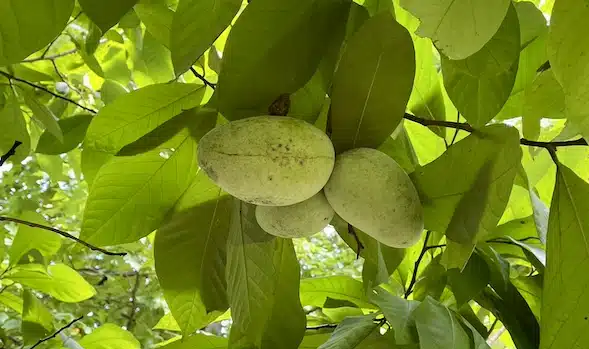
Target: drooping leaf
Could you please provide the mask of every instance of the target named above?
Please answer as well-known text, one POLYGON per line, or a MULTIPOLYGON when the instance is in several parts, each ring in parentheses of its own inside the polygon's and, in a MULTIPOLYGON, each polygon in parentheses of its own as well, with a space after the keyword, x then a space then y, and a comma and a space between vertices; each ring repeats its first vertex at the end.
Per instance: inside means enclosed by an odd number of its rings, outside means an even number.
POLYGON ((364 290, 362 283, 347 276, 330 276, 328 277, 305 279, 301 280, 300 289, 301 303, 306 306, 307 305, 322 307, 329 298, 348 301, 362 308, 374 308, 368 299, 364 290))
POLYGON ((230 346, 243 347, 296 349, 302 340, 305 330, 305 316, 299 298, 299 266, 291 240, 274 237, 263 231, 257 224, 254 211, 255 206, 235 199, 227 250, 227 279, 229 302, 232 312, 233 323, 229 339, 230 346))
POLYGON ((321 345, 318 349, 342 349, 369 348, 380 349, 389 348, 394 344, 394 340, 390 334, 383 336, 380 335, 378 322, 374 322, 374 315, 367 315, 360 317, 349 317, 340 323, 327 342, 321 345))
POLYGON ((128 349, 140 349, 141 347, 139 342, 133 335, 133 334, 112 323, 106 323, 101 326, 79 340, 78 343, 84 349, 128 349))
POLYGON ((483 126, 495 116, 503 107, 510 95, 516 79, 520 49, 520 32, 517 14, 514 7, 510 6, 506 16, 499 29, 488 43, 478 52, 463 60, 452 60, 442 55, 441 60, 445 86, 449 96, 461 115, 474 126, 483 126))
POLYGON ((423 1, 415 0, 400 0, 401 5, 419 19, 421 23, 416 32, 418 36, 431 38, 439 50, 450 59, 459 60, 464 59, 482 50, 484 45, 488 43, 498 30, 507 12, 511 2, 507 0, 498 0, 491 3, 483 0, 470 1, 466 0, 446 0, 442 1, 432 0, 423 1))
POLYGON ((115 153, 124 146, 136 140, 183 111, 198 106, 204 97, 205 90, 201 85, 173 83, 152 85, 121 96, 112 103, 103 108, 93 119, 88 129, 84 144, 88 147, 105 152, 115 153))
POLYGON ((346 22, 350 1, 340 0, 319 1, 315 0, 289 0, 285 1, 260 0, 251 2, 236 21, 229 35, 223 54, 223 61, 216 92, 218 109, 227 119, 232 120, 250 116, 266 114, 269 107, 280 95, 293 93, 304 85, 315 72, 324 54, 328 48, 327 44, 346 22))
POLYGON ((176 75, 180 75, 191 67, 194 63, 213 43, 231 22, 234 17, 240 9, 242 2, 241 0, 180 0, 173 17, 170 36, 170 47, 174 68, 176 75))
POLYGON ((64 264, 51 264, 46 270, 44 266, 37 264, 26 264, 20 265, 14 268, 7 277, 13 281, 47 294, 61 301, 70 303, 83 301, 90 298, 95 295, 96 291, 79 273, 64 264))
POLYGON ((417 335, 415 323, 412 317, 413 310, 421 304, 418 301, 408 300, 392 295, 381 288, 377 288, 370 295, 370 299, 379 306, 394 331, 396 344, 402 344, 417 343, 417 335))
POLYGON ((193 335, 160 347, 166 349, 190 349, 194 348, 203 349, 226 349, 228 346, 228 341, 226 338, 208 335, 200 334, 195 334, 193 335))
POLYGON ((16 97, 12 94, 8 96, 2 109, 0 109, 0 128, 2 131, 0 134, 0 151, 3 155, 10 149, 17 140, 22 143, 16 150, 15 154, 9 160, 15 164, 16 164, 25 159, 30 152, 31 142, 24 118, 20 109, 20 105, 16 97))
MULTIPOLYGON (((589 334, 586 330, 589 305, 589 297, 587 297, 589 278, 585 272, 589 260, 589 221, 585 213, 589 208, 587 198, 589 194, 589 184, 579 177, 568 167, 558 163, 557 177, 552 199, 547 240, 547 256, 542 305, 541 342, 540 349, 565 348, 581 348, 589 345, 589 334)), ((554 10, 558 10, 558 2, 554 10)))
POLYGON ((35 0, 31 1, 0 1, 0 67, 18 62, 51 42, 55 37, 59 35, 66 25, 74 6, 74 0, 35 0))
POLYGON ((29 290, 23 290, 23 298, 22 321, 21 327, 23 338, 26 343, 34 343, 38 340, 48 335, 53 329, 53 318, 50 312, 34 294, 29 290))
POLYGON ((570 122, 574 123, 581 131, 584 137, 589 137, 589 102, 586 97, 589 92, 589 56, 586 51, 589 46, 589 38, 584 30, 589 13, 589 8, 585 0, 558 0, 555 4, 551 17, 550 31, 547 51, 552 69, 557 80, 563 88, 565 94, 566 114, 570 122))
POLYGON ((35 119, 42 124, 45 129, 49 132, 57 139, 62 142, 64 141, 64 134, 60 126, 56 117, 47 106, 42 103, 36 98, 32 92, 28 90, 24 90, 25 102, 32 112, 35 119))
POLYGON ((114 157, 101 167, 93 181, 85 208, 81 234, 82 239, 97 245, 111 245, 135 241, 158 228, 169 211, 192 182, 197 173, 196 152, 197 145, 187 129, 183 129, 168 141, 155 149, 139 155, 127 157, 114 157))
POLYGON ((482 135, 472 134, 452 146, 439 158, 414 172, 412 178, 418 190, 424 209, 425 225, 426 229, 443 232, 452 226, 453 232, 447 232, 456 238, 463 237, 460 242, 466 241, 466 237, 473 240, 478 235, 484 235, 495 228, 507 204, 522 154, 519 143, 519 136, 515 129, 499 125, 491 125, 481 130, 482 135), (472 206, 466 203, 476 201, 472 206), (485 167, 487 172, 481 171, 485 167))
POLYGON ((543 275, 535 275, 533 276, 520 276, 516 278, 512 278, 511 280, 513 284, 527 303, 539 322, 541 319, 542 296, 543 292, 543 275))
POLYGON ((353 148, 366 147, 376 148, 386 140, 402 120, 411 91, 415 74, 415 54, 410 35, 404 27, 397 23, 390 12, 385 11, 367 20, 348 42, 334 77, 331 96, 332 102, 330 111, 332 132, 331 137, 337 153, 353 148))
POLYGON ((54 136, 51 132, 45 131, 41 136, 37 144, 36 153, 51 155, 56 155, 69 152, 80 144, 83 140, 86 134, 88 127, 93 119, 93 115, 84 114, 80 114, 57 121, 64 135, 63 142, 54 136))
POLYGON ((187 335, 203 327, 228 308, 227 293, 225 277, 226 247, 233 199, 214 185, 204 174, 200 172, 175 209, 176 213, 157 231, 155 242, 155 255, 156 271, 167 302, 184 335, 187 335))
MULTIPOLYGON (((35 249, 41 253, 44 257, 49 257, 55 254, 59 249, 61 245, 61 237, 55 233, 25 225, 18 225, 18 231, 13 240, 10 248, 8 252, 10 259, 10 263, 13 265, 19 262, 19 259, 28 252, 33 249, 35 249)), ((39 224, 47 225, 47 223, 41 215, 33 211, 25 211, 19 218, 26 221, 39 224)))
POLYGON ((135 11, 145 26, 147 31, 157 39, 160 43, 166 47, 170 48, 170 35, 174 13, 169 7, 161 3, 146 3, 140 2, 133 7, 135 11))
POLYGON ((100 29, 104 33, 119 22, 123 17, 139 0, 103 0, 99 2, 92 0, 79 0, 79 4, 84 12, 100 29))
POLYGON ((420 349, 439 349, 443 348, 466 349, 470 349, 470 341, 468 336, 451 310, 445 306, 429 297, 428 297, 413 311, 414 318, 419 336, 420 349))
POLYGON ((468 261, 465 268, 462 271, 458 269, 448 269, 448 281, 457 303, 457 306, 460 307, 472 299, 486 287, 489 282, 490 274, 489 268, 484 260, 475 253, 468 261))

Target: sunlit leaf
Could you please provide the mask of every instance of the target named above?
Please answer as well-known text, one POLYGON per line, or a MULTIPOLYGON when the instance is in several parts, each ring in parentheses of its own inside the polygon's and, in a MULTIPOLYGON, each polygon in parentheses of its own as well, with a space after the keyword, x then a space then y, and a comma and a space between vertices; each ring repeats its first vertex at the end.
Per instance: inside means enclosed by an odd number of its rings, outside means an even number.
POLYGON ((302 304, 322 307, 329 298, 348 301, 362 308, 371 308, 375 307, 370 302, 367 297, 361 282, 346 276, 332 276, 301 280, 300 291, 302 304))
POLYGON ((156 3, 146 3, 140 2, 133 8, 145 26, 147 31, 157 40, 166 47, 170 48, 170 35, 174 13, 169 7, 164 4, 156 3))
POLYGON ((79 340, 77 343, 85 349, 129 349, 140 349, 141 347, 139 342, 133 335, 133 334, 112 323, 106 323, 101 326, 79 340))
MULTIPOLYGON (((12 264, 18 263, 20 258, 32 249, 35 249, 41 253, 44 257, 49 257, 55 254, 59 249, 61 245, 61 237, 55 233, 25 225, 19 225, 17 233, 8 252, 12 264)), ((44 225, 48 225, 43 216, 33 211, 25 211, 19 218, 26 221, 44 225)))
POLYGON ((21 327, 25 343, 34 343, 39 339, 47 336, 53 329, 53 318, 50 312, 34 294, 29 290, 23 290, 23 297, 22 323, 21 327))
POLYGON ((52 155, 56 155, 69 152, 80 144, 83 140, 86 134, 87 129, 93 119, 93 115, 81 114, 59 120, 58 122, 60 129, 63 131, 64 137, 62 142, 50 132, 46 131, 42 134, 37 144, 36 153, 52 155))

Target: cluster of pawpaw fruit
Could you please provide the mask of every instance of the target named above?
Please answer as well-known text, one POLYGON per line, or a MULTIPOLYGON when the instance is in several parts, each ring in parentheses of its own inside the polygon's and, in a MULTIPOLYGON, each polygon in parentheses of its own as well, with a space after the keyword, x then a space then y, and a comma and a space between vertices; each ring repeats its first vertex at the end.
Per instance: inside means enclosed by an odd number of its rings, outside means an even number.
POLYGON ((211 130, 200 140, 198 151, 199 166, 215 184, 236 198, 256 205, 256 218, 260 227, 270 234, 287 238, 305 237, 320 231, 330 223, 336 213, 348 223, 386 245, 400 248, 409 247, 418 241, 423 229, 423 214, 417 191, 406 172, 391 158, 378 150, 369 148, 355 148, 336 155, 330 138, 321 130, 305 121, 290 117, 276 116, 257 116, 231 122, 211 130))

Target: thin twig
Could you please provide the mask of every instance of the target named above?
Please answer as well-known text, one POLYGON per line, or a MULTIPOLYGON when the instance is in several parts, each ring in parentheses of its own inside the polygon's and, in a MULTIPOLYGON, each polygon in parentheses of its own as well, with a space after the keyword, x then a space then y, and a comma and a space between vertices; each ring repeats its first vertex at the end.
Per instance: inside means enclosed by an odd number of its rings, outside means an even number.
POLYGON ((76 322, 84 318, 84 316, 80 316, 61 328, 50 336, 43 338, 37 341, 30 349, 32 349, 44 342, 50 340, 54 338, 60 333, 71 326, 76 322))
POLYGON ((488 331, 485 339, 488 339, 490 335, 494 330, 496 325, 498 322, 498 318, 495 318, 494 322, 493 322, 488 331))
POLYGON ((404 295, 404 298, 407 299, 408 297, 413 291, 414 286, 416 282, 418 270, 421 262, 426 253, 426 252, 428 248, 427 244, 431 234, 430 230, 426 232, 426 237, 425 237, 422 249, 417 259, 414 264, 414 268, 411 280, 409 285, 404 295))
MULTIPOLYGON (((61 35, 62 34, 58 35, 50 42, 50 43, 43 52, 41 56, 41 58, 45 57, 45 56, 53 45, 59 38, 61 35)), ((79 18, 79 17, 82 13, 82 11, 80 11, 74 18, 67 22, 66 26, 65 26, 66 28, 72 23, 79 18)))
POLYGON ((200 74, 192 67, 190 67, 191 72, 207 86, 212 87, 210 88, 215 89, 216 87, 216 85, 208 81, 205 77, 200 74))
POLYGON ((126 330, 131 332, 135 324, 135 316, 137 312, 136 309, 137 305, 136 304, 137 293, 139 288, 140 280, 140 276, 142 276, 138 273, 137 273, 135 278, 135 282, 132 291, 131 296, 130 311, 127 317, 126 330))
POLYGON ((35 223, 22 220, 16 218, 0 216, 0 221, 12 222, 15 223, 29 226, 30 227, 43 229, 49 231, 51 231, 69 239, 73 240, 79 243, 92 250, 100 252, 107 255, 116 256, 124 256, 128 253, 124 252, 111 252, 96 246, 90 244, 68 233, 58 229, 51 227, 35 223))
POLYGON ((358 259, 362 250, 364 249, 364 245, 361 242, 354 228, 351 224, 348 224, 348 233, 353 236, 357 244, 357 258, 355 259, 358 259))
POLYGON ((97 112, 96 110, 86 107, 73 100, 63 96, 51 91, 44 87, 33 83, 10 74, 0 70, 0 75, 4 76, 10 80, 13 80, 24 83, 30 86, 41 90, 55 97, 63 100, 73 104, 91 113, 96 114, 97 112))
MULTIPOLYGON (((460 129, 455 129, 455 131, 452 138, 450 145, 453 145, 457 137, 459 130, 460 129)), ((461 113, 457 112, 457 117, 456 122, 459 122, 460 118, 460 114, 461 113)))
POLYGON ((322 325, 306 327, 306 330, 315 330, 328 329, 332 329, 337 327, 339 325, 335 324, 326 324, 322 325))
POLYGON ((428 246, 424 249, 427 251, 431 250, 432 249, 443 248, 447 246, 446 244, 442 244, 438 245, 434 245, 428 246))
POLYGON ((74 54, 79 50, 76 49, 73 49, 66 51, 50 56, 42 56, 35 58, 26 59, 21 62, 26 63, 30 63, 39 61, 50 60, 52 61, 58 58, 64 57, 69 55, 74 54))
POLYGON ((17 140, 16 140, 12 146, 5 154, 0 157, 0 166, 2 166, 11 156, 15 155, 17 148, 23 143, 17 140))

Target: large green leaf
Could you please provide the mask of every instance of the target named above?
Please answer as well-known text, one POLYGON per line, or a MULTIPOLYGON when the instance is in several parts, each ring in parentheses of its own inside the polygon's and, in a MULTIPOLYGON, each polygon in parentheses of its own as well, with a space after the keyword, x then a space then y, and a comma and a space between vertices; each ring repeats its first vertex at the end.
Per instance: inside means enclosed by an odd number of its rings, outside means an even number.
POLYGON ((31 140, 27 128, 25 120, 20 109, 20 105, 16 97, 12 93, 7 99, 2 109, 0 109, 0 128, 2 131, 0 134, 0 151, 3 155, 10 149, 16 141, 23 143, 16 149, 16 153, 9 160, 15 164, 16 164, 25 159, 29 155, 31 144, 31 140))
POLYGON ((589 16, 589 8, 586 0, 560 0, 556 2, 552 13, 548 47, 548 54, 551 66, 557 79, 564 89, 565 95, 567 117, 580 129, 584 137, 589 137, 589 102, 586 97, 589 93, 589 56, 586 51, 589 46, 589 37, 586 33, 586 20, 589 16))
POLYGON ((228 308, 225 274, 227 240, 231 215, 232 198, 217 187, 201 172, 184 195, 175 209, 176 213, 157 231, 155 242, 155 255, 156 271, 168 305, 183 333, 187 335, 203 327, 228 308))
POLYGON ((134 10, 145 26, 147 31, 157 39, 160 43, 166 47, 170 48, 170 35, 174 13, 168 6, 162 3, 151 3, 147 2, 145 3, 141 2, 134 6, 134 10))
POLYGON ((589 277, 584 271, 589 265, 589 220, 586 213, 589 208, 589 184, 579 177, 569 168, 559 163, 551 208, 547 241, 547 259, 542 306, 541 341, 540 349, 565 348, 581 348, 589 346, 589 334, 586 330, 589 304, 589 277))
POLYGON ((421 304, 418 301, 408 300, 392 295, 381 288, 377 288, 370 295, 370 299, 379 306, 394 331, 396 344, 402 344, 417 343, 417 332, 414 320, 412 317, 413 310, 421 304))
POLYGON ((23 298, 22 321, 21 327, 22 333, 25 343, 34 343, 41 338, 46 337, 53 329, 53 318, 50 312, 30 290, 23 290, 23 298))
POLYGON ((451 310, 429 297, 428 297, 413 311, 414 318, 419 336, 420 349, 440 349, 444 348, 463 349, 470 349, 470 339, 451 310))
POLYGON ((540 321, 541 317, 542 298, 543 290, 543 275, 535 275, 533 276, 520 276, 516 278, 512 278, 511 280, 513 284, 527 303, 537 319, 540 321))
POLYGON ((37 264, 20 265, 14 268, 7 277, 13 281, 47 294, 63 302, 80 302, 90 298, 95 295, 96 291, 82 276, 65 264, 51 264, 46 270, 44 266, 37 264))
POLYGON ((241 7, 242 0, 180 0, 177 9, 174 14, 172 23, 170 41, 170 47, 174 68, 176 75, 180 75, 191 67, 198 58, 207 50, 230 23, 241 7))
MULTIPOLYGON (((58 234, 41 229, 32 227, 25 225, 18 225, 18 231, 13 240, 10 248, 8 252, 10 259, 10 263, 14 265, 14 264, 18 263, 21 257, 31 250, 35 249, 45 257, 49 257, 55 254, 61 246, 61 238, 58 234)), ((26 221, 34 223, 48 225, 43 216, 33 211, 25 211, 19 218, 26 221)))
POLYGON ((538 74, 532 83, 525 89, 524 96, 523 117, 536 119, 547 118, 560 118, 564 117, 565 111, 565 98, 563 90, 561 86, 555 78, 552 68, 542 72, 538 74))
POLYGON ((162 44, 150 33, 146 32, 141 43, 143 44, 135 60, 135 75, 141 75, 141 78, 145 80, 144 83, 164 83, 174 79, 174 74, 170 51, 162 44))
POLYGON ((533 41, 547 32, 547 23, 546 19, 540 10, 532 2, 526 1, 514 2, 514 4, 520 25, 520 40, 522 48, 526 47, 533 41))
POLYGON ((139 341, 129 332, 123 329, 119 326, 111 323, 106 323, 101 326, 79 340, 78 343, 83 349, 140 349, 141 347, 139 341))
POLYGON ((195 348, 202 349, 226 349, 228 346, 228 342, 226 338, 208 335, 200 334, 196 334, 189 337, 183 338, 182 340, 178 340, 166 345, 159 347, 166 349, 191 349, 195 348))
POLYGON ((37 144, 36 153, 51 155, 56 155, 69 152, 80 144, 83 140, 86 134, 87 129, 93 119, 93 115, 81 114, 59 120, 58 122, 60 129, 63 131, 64 137, 62 142, 50 132, 46 131, 42 134, 37 144))
POLYGON ((233 323, 230 335, 230 346, 235 347, 270 349, 277 348, 296 349, 302 340, 305 330, 305 316, 299 298, 299 282, 300 274, 299 265, 291 240, 274 237, 263 231, 256 222, 254 206, 234 199, 234 205, 227 251, 227 279, 229 302, 231 307, 233 323))
POLYGON ((223 55, 223 61, 216 92, 218 109, 227 118, 231 120, 267 113, 268 108, 280 95, 293 93, 304 85, 315 72, 334 34, 339 33, 347 18, 350 2, 345 0, 286 0, 282 1, 266 0, 257 0, 250 3, 237 20, 229 35, 223 55))
POLYGON ((453 269, 448 270, 448 281, 454 295, 458 307, 460 307, 472 299, 486 287, 489 282, 490 276, 490 272, 488 266, 484 260, 475 253, 468 261, 465 268, 462 270, 453 268, 453 269))
POLYGON ((415 74, 415 54, 410 35, 404 27, 397 23, 390 12, 385 11, 367 20, 348 42, 334 77, 331 96, 332 102, 330 111, 332 132, 331 136, 336 152, 340 153, 349 149, 361 147, 369 147, 376 148, 386 140, 402 120, 411 91, 415 74))
POLYGON ((205 90, 202 85, 173 83, 152 85, 121 96, 112 103, 106 106, 93 118, 86 135, 85 146, 104 152, 115 153, 124 146, 138 139, 185 110, 193 108, 200 104, 205 94, 205 90))
POLYGON ((394 347, 394 339, 390 332, 385 336, 380 336, 378 322, 374 322, 374 315, 368 315, 360 317, 350 317, 341 322, 333 333, 329 340, 319 347, 319 349, 359 349, 361 348, 382 349, 394 347))
POLYGON ((502 24, 491 40, 478 52, 463 60, 452 60, 442 55, 441 60, 445 86, 449 96, 461 115, 474 126, 483 126, 495 116, 503 107, 510 95, 516 79, 520 49, 520 32, 517 14, 514 7, 510 6, 506 16, 502 24))
POLYGON ((103 0, 99 1, 91 0, 78 0, 84 12, 100 29, 104 33, 118 22, 139 0, 103 0))
POLYGON ((348 301, 362 308, 375 308, 368 299, 364 290, 362 283, 348 276, 331 276, 301 280, 300 289, 301 303, 306 306, 309 305, 320 307, 324 306, 325 302, 330 298, 339 300, 348 301))
MULTIPOLYGON (((197 143, 188 129, 184 129, 157 148, 136 156, 113 157, 101 167, 93 181, 87 201, 82 226, 81 237, 89 242, 100 245, 111 245, 135 241, 147 235, 159 227, 168 212, 192 182, 197 172, 196 153, 197 143)), ((208 131, 212 126, 203 121, 201 133, 208 131)))
POLYGON ((44 0, 12 1, 6 0, 0 2, 0 66, 16 63, 48 44, 63 31, 75 5, 73 0, 44 0))
POLYGON ((435 231, 445 232, 458 242, 464 243, 474 240, 477 234, 483 235, 495 228, 507 204, 522 154, 517 130, 503 125, 490 125, 475 134, 470 135, 452 146, 439 158, 414 172, 412 178, 418 190, 424 208, 425 228, 435 231))
POLYGON ((488 43, 498 30, 507 12, 511 2, 507 0, 498 0, 491 2, 483 0, 401 0, 401 4, 422 22, 416 32, 419 36, 431 38, 439 50, 448 57, 455 60, 464 59, 482 50, 484 45, 488 43))

